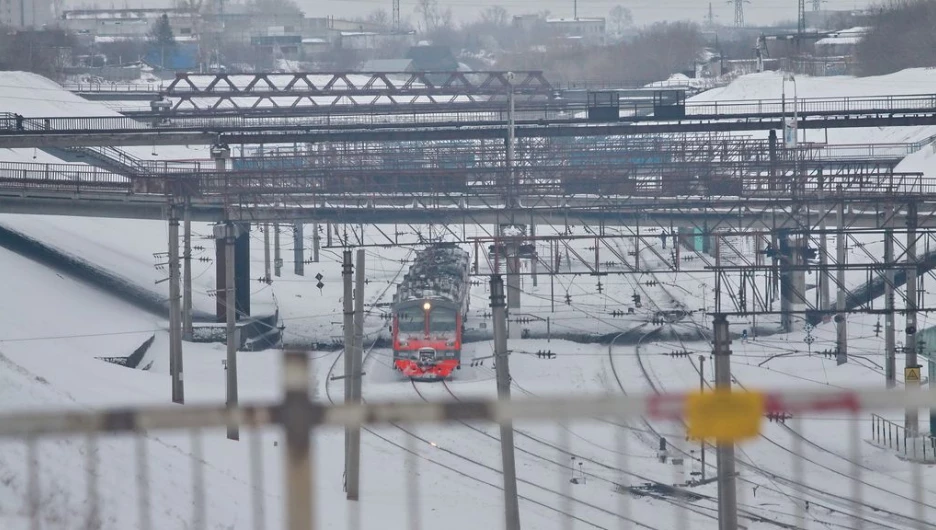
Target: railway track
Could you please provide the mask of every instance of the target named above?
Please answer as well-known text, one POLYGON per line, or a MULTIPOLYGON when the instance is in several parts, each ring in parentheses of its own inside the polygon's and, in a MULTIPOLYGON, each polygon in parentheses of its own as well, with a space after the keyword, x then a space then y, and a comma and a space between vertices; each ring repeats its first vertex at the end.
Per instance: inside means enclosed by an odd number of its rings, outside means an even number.
MULTIPOLYGON (((922 527, 917 526, 925 521, 876 506, 865 503, 860 504, 873 513, 880 513, 899 520, 907 526, 892 526, 882 521, 861 516, 857 516, 848 510, 856 503, 847 497, 814 487, 773 472, 749 462, 738 460, 738 464, 774 482, 779 482, 803 494, 807 492, 825 498, 828 504, 823 504, 816 499, 798 498, 777 489, 771 490, 792 499, 796 498, 801 502, 806 502, 853 519, 858 519, 864 523, 874 525, 878 528, 909 528, 915 525, 919 528, 936 528, 931 525, 922 527)), ((638 346, 635 356, 642 375, 654 393, 659 393, 663 391, 658 379, 651 375, 644 364, 638 346)), ((760 437, 766 441, 782 449, 786 452, 796 457, 801 456, 761 433, 760 437)), ((862 481, 863 485, 888 493, 892 492, 862 481)), ((806 461, 824 468, 829 471, 836 471, 807 458, 806 461)), ((754 485, 758 485, 748 479, 738 478, 743 481, 754 485)), ((615 371, 615 377, 623 389, 622 385, 615 371)), ((832 522, 816 520, 824 524, 829 524, 832 522)), ((852 478, 842 473, 837 473, 846 478, 852 478)), ((695 458, 683 452, 686 457, 695 458)), ((906 497, 902 498, 913 501, 906 497)))

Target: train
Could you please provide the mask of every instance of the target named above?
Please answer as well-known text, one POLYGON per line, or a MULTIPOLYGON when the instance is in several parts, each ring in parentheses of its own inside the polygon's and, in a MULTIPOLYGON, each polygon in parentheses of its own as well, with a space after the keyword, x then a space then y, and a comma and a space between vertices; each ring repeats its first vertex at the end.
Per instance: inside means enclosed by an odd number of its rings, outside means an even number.
POLYGON ((469 254, 455 243, 433 243, 417 251, 414 261, 398 287, 391 304, 393 357, 393 368, 411 379, 439 380, 452 378, 454 371, 460 369, 463 333, 470 300, 469 291, 470 285, 469 254))

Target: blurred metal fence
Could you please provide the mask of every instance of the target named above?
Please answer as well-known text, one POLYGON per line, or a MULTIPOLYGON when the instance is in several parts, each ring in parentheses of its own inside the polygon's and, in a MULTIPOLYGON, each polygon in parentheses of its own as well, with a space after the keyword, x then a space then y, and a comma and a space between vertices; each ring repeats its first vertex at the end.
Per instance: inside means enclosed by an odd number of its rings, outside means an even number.
MULTIPOLYGON (((4 528, 146 528, 232 528, 308 530, 314 528, 360 528, 369 503, 405 513, 406 522, 397 526, 382 520, 373 528, 418 528, 439 526, 425 523, 425 496, 434 494, 419 480, 421 466, 443 469, 494 490, 501 489, 498 466, 485 464, 477 453, 461 453, 429 439, 420 429, 445 422, 497 441, 492 423, 513 422, 518 435, 517 454, 530 461, 518 467, 519 496, 525 528, 642 528, 650 530, 720 528, 833 528, 934 529, 936 511, 920 465, 908 465, 905 474, 890 463, 901 463, 888 449, 870 447, 887 421, 869 412, 936 406, 936 391, 854 390, 663 394, 648 396, 609 394, 550 398, 527 397, 506 402, 459 397, 450 391, 447 401, 426 399, 427 385, 412 385, 421 401, 367 403, 360 405, 324 404, 311 399, 309 361, 306 353, 285 354, 282 401, 230 409, 214 405, 163 406, 90 411, 4 413, 0 420, 0 455, 10 456, 9 445, 24 442, 25 485, 16 489, 17 477, 0 462, 0 521, 4 528), (337 455, 330 452, 313 457, 320 432, 355 426, 394 446, 404 461, 403 473, 379 478, 380 492, 369 499, 366 487, 359 502, 347 502, 347 519, 331 520, 339 511, 334 502, 322 502, 325 492, 316 477, 337 455), (250 520, 225 525, 210 521, 205 498, 219 485, 205 478, 206 452, 199 433, 233 424, 243 426, 248 437, 244 464, 250 483, 250 520), (165 517, 172 491, 158 490, 149 481, 163 463, 148 461, 151 430, 192 435, 190 476, 170 481, 175 489, 190 481, 190 515, 165 517), (64 496, 77 499, 83 513, 47 513, 49 494, 42 490, 39 469, 47 465, 57 474, 62 461, 44 462, 38 444, 55 438, 83 443, 84 491, 76 484, 64 496), (710 489, 717 471, 713 456, 706 465, 704 453, 712 448, 686 436, 717 437, 718 444, 737 444, 737 526, 718 525, 717 498, 710 489), (126 471, 136 483, 136 492, 111 491, 99 476, 108 465, 118 465, 120 455, 101 454, 100 445, 106 438, 130 435, 133 441, 132 463, 126 471), (257 431, 275 426, 282 429, 281 507, 273 508, 265 490, 270 484, 257 431), (789 461, 779 470, 748 456, 742 439, 753 435, 781 448, 789 461), (813 420, 834 424, 846 450, 840 455, 803 433, 802 422, 813 420), (137 510, 132 522, 102 513, 100 500, 117 496, 137 510), (602 423, 611 438, 609 446, 568 427, 572 425, 602 423), (558 424, 556 442, 533 432, 534 424, 558 424), (22 493, 23 505, 13 506, 3 498, 4 486, 22 493), (861 423, 871 423, 874 439, 866 439, 861 423), (591 455, 586 446, 602 447, 605 457, 591 455), (391 438, 384 429, 395 429, 404 442, 391 438), (543 468, 556 483, 543 479, 543 468)), ((438 512, 450 511, 451 528, 488 528, 501 523, 498 510, 466 493, 458 501, 463 506, 443 506, 438 512), (474 511, 478 520, 462 520, 474 511)), ((341 485, 337 478, 323 486, 336 491, 341 485)), ((364 466, 364 478, 381 470, 364 466)))

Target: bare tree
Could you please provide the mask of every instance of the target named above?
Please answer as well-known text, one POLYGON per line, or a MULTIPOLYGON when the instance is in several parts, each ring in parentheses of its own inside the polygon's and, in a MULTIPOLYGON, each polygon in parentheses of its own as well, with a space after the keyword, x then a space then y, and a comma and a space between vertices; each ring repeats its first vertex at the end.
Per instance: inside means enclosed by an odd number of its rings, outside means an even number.
POLYGON ((620 5, 616 5, 610 10, 609 17, 613 34, 620 34, 628 27, 633 24, 633 19, 631 11, 627 8, 620 5))
POLYGON ((387 11, 381 8, 379 8, 367 14, 365 21, 384 29, 388 29, 392 22, 387 11))
POLYGON ((936 3, 931 0, 912 0, 880 10, 871 20, 871 28, 858 45, 855 53, 861 75, 881 75, 913 67, 936 67, 936 34, 933 30, 936 25, 936 3))
POLYGON ((499 27, 503 27, 508 25, 509 18, 507 10, 504 7, 497 5, 486 8, 486 9, 481 12, 480 18, 482 23, 488 25, 499 27))
POLYGON ((250 0, 247 5, 249 10, 253 13, 261 14, 288 15, 304 16, 304 14, 294 0, 250 0))
POLYGON ((431 33, 446 29, 452 28, 452 12, 450 8, 443 10, 439 7, 438 0, 418 0, 415 10, 423 19, 425 24, 423 29, 427 33, 431 33))

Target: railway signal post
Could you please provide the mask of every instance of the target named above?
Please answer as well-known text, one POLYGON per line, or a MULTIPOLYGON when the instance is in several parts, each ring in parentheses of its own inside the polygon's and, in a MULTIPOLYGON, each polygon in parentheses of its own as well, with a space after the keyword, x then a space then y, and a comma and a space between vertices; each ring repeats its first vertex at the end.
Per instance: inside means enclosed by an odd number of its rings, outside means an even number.
MULTIPOLYGON (((498 399, 504 401, 510 401, 509 353, 507 347, 506 313, 504 289, 504 284, 501 275, 492 275, 490 285, 492 314, 494 331, 494 342, 498 399)), ((513 426, 510 420, 500 423, 500 434, 504 483, 506 530, 520 530, 520 525, 514 449, 513 426)))

